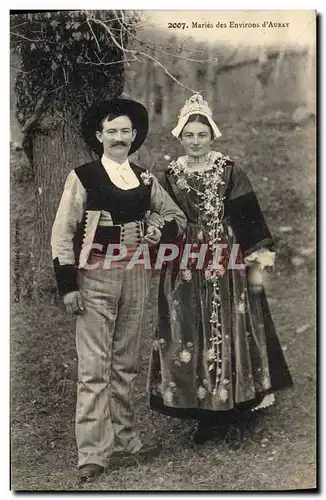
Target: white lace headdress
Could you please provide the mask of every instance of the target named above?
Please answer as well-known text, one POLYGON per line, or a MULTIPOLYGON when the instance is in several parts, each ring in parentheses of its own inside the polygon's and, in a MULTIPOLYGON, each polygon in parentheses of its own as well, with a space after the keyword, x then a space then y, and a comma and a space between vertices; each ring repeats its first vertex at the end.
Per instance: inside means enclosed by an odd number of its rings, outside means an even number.
POLYGON ((197 114, 205 116, 211 126, 214 133, 214 138, 218 138, 222 135, 212 117, 212 112, 207 102, 203 98, 200 94, 195 94, 186 101, 185 105, 181 109, 178 122, 175 128, 171 132, 174 136, 178 138, 183 128, 186 124, 191 114, 197 114))

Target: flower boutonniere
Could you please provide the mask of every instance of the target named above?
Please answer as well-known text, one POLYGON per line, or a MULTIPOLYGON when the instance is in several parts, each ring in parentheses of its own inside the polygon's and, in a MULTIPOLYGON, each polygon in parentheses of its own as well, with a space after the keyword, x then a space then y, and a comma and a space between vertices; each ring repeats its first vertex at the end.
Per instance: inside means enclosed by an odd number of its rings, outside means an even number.
POLYGON ((146 170, 146 172, 141 173, 140 177, 145 185, 150 185, 152 182, 154 178, 153 174, 146 170))

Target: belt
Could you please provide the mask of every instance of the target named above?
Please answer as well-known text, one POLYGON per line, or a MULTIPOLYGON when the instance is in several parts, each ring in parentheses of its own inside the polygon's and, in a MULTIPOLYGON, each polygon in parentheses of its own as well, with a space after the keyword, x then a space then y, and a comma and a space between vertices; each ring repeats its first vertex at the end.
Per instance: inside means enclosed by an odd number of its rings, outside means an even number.
MULTIPOLYGON (((135 221, 116 225, 108 226, 104 226, 99 225, 96 231, 93 242, 97 244, 103 245, 103 249, 101 253, 105 253, 106 249, 109 244, 119 244, 132 245, 139 244, 144 234, 144 221, 135 221)), ((98 249, 94 251, 98 254, 98 249)))

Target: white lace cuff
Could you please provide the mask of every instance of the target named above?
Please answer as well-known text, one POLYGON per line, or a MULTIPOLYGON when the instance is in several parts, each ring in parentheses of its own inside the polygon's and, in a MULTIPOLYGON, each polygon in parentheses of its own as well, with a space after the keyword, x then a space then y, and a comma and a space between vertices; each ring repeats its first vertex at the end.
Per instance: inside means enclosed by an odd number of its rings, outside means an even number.
POLYGON ((275 252, 272 252, 266 249, 261 249, 259 250, 254 252, 245 258, 244 260, 247 265, 251 265, 254 263, 258 263, 260 264, 260 268, 262 271, 266 267, 273 267, 275 263, 275 252))

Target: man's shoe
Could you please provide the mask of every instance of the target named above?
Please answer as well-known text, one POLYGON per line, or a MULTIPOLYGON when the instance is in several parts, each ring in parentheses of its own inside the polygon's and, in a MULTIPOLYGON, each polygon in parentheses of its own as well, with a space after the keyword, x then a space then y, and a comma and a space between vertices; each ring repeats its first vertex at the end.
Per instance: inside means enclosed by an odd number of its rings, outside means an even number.
POLYGON ((96 464, 87 464, 85 465, 80 467, 78 471, 78 475, 80 482, 92 482, 94 481, 101 476, 104 472, 104 468, 96 464))

